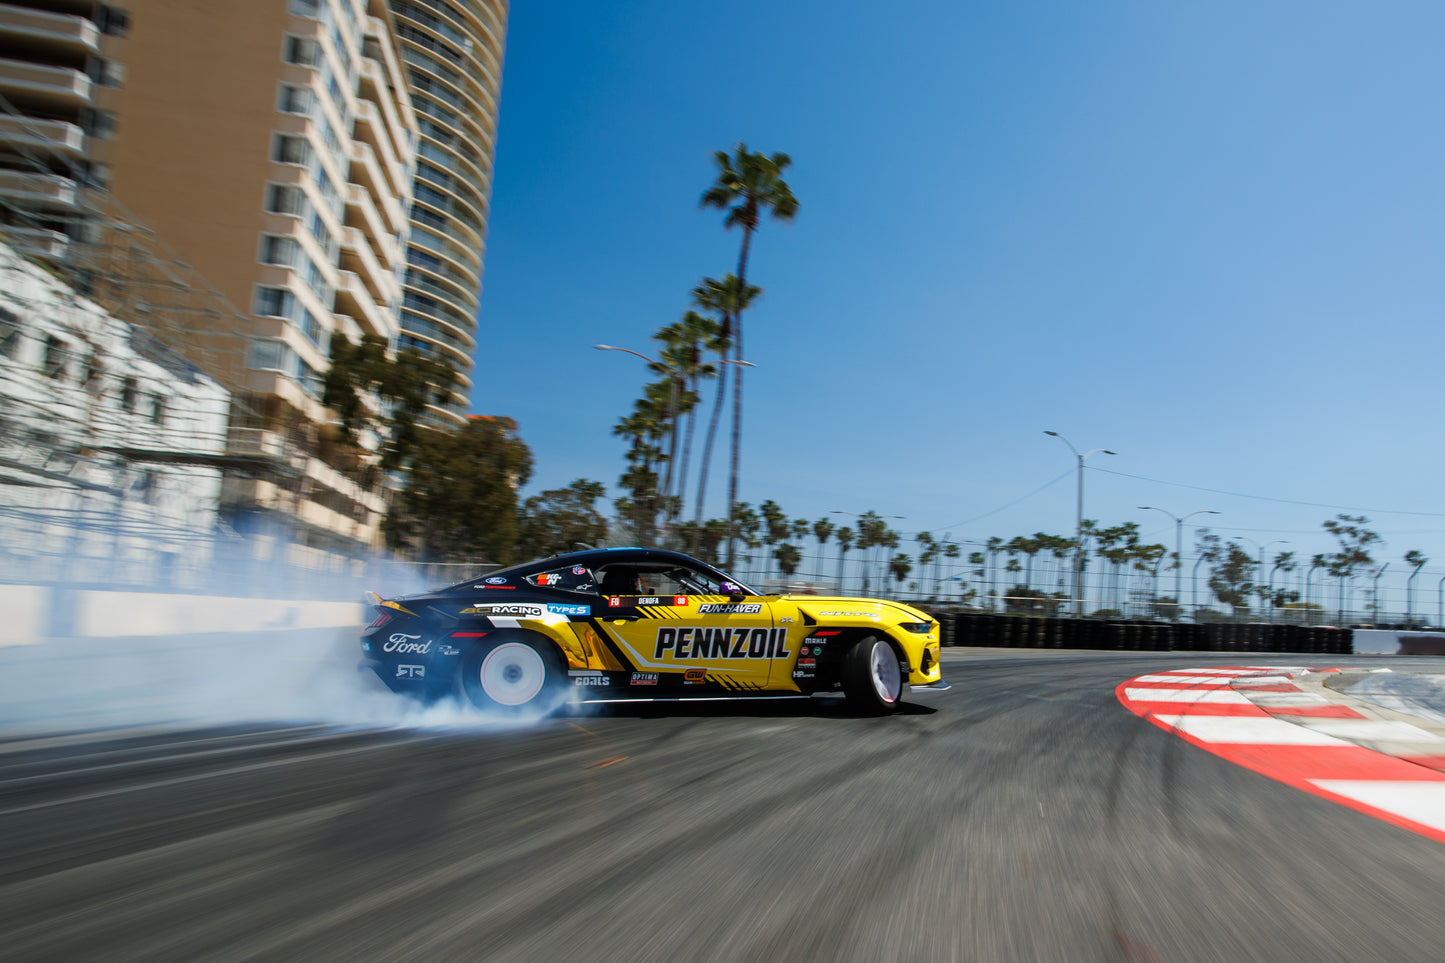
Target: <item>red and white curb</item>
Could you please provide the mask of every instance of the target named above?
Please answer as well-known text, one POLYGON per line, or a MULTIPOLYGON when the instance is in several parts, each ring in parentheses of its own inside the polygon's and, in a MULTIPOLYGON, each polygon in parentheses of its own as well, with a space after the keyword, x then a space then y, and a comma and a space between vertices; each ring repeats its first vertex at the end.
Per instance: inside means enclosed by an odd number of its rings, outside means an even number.
POLYGON ((1295 680, 1312 674, 1339 672, 1334 668, 1238 666, 1176 670, 1146 675, 1123 682, 1115 690, 1120 703, 1135 714, 1216 755, 1281 782, 1445 843, 1445 772, 1438 771, 1445 754, 1445 739, 1404 722, 1372 719, 1350 707, 1300 687, 1295 680), (1364 747, 1360 742, 1392 746, 1392 755, 1364 747))

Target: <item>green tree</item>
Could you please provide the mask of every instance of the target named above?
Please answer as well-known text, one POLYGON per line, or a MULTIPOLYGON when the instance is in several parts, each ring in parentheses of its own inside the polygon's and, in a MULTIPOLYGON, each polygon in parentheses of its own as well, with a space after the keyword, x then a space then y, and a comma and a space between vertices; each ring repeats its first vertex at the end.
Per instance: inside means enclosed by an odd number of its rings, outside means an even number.
POLYGON ((519 521, 517 491, 531 476, 533 456, 518 434, 516 424, 511 418, 474 416, 460 429, 425 429, 420 433, 406 487, 399 492, 387 520, 386 537, 392 548, 411 549, 424 561, 489 561, 505 564, 516 561, 519 521))
MULTIPOLYGON (((740 285, 746 286, 748 260, 753 235, 759 226, 762 214, 769 213, 777 220, 789 222, 796 216, 799 205, 782 174, 792 163, 788 154, 776 152, 771 155, 749 151, 744 143, 739 143, 731 156, 723 150, 713 153, 719 171, 714 184, 702 194, 701 205, 727 211, 724 223, 727 228, 738 226, 743 230, 737 273, 740 285)), ((736 365, 734 379, 732 440, 728 502, 730 507, 736 503, 739 468, 743 390, 743 365, 736 365)), ((735 360, 743 360, 743 343, 742 308, 732 315, 732 333, 735 360)), ((730 529, 735 530, 734 520, 730 519, 730 529)), ((729 544, 729 561, 733 555, 729 544)))
POLYGON ((780 573, 784 576, 792 576, 796 571, 801 558, 801 552, 796 546, 789 543, 784 543, 775 549, 773 555, 778 564, 780 573))
POLYGON ((1378 534, 1365 527, 1369 521, 1366 517, 1340 514, 1336 518, 1322 522, 1323 528, 1337 539, 1338 551, 1325 555, 1327 571, 1339 579, 1339 621, 1344 622, 1344 604, 1346 583, 1360 567, 1375 564, 1369 550, 1371 546, 1382 542, 1378 534))
POLYGON ((1408 550, 1402 559, 1413 568, 1407 580, 1407 588, 1406 592, 1407 602, 1407 622, 1413 622, 1413 581, 1423 567, 1429 560, 1423 553, 1417 550, 1408 550))
POLYGON ((895 580, 899 585, 905 580, 912 569, 912 563, 909 557, 903 553, 897 553, 888 564, 888 568, 895 580))
POLYGON ((539 557, 576 550, 580 546, 599 547, 604 543, 608 532, 607 522, 595 507, 596 501, 604 496, 605 488, 600 482, 578 479, 565 488, 544 491, 527 499, 523 506, 520 521, 520 544, 526 551, 539 557))
POLYGON ((844 574, 845 558, 855 539, 855 531, 846 525, 838 528, 834 534, 834 538, 838 542, 840 549, 838 572, 839 593, 844 591, 844 574))
POLYGON ((374 464, 363 458, 356 460, 363 480, 368 487, 374 482, 376 471, 387 472, 404 467, 419 445, 419 419, 429 403, 443 404, 456 381, 456 373, 448 366, 408 349, 390 357, 387 339, 367 333, 356 343, 339 334, 332 339, 330 354, 331 365, 323 378, 322 403, 337 414, 343 443, 360 452, 365 435, 380 439, 379 457, 374 464))

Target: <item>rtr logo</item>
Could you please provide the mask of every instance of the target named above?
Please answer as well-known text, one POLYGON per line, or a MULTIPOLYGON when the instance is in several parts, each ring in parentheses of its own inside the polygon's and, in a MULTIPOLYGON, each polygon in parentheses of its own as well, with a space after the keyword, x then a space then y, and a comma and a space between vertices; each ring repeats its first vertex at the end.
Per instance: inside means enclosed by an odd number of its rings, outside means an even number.
POLYGON ((410 665, 402 664, 397 666, 396 678, 424 678, 425 674, 425 666, 421 665, 410 665))

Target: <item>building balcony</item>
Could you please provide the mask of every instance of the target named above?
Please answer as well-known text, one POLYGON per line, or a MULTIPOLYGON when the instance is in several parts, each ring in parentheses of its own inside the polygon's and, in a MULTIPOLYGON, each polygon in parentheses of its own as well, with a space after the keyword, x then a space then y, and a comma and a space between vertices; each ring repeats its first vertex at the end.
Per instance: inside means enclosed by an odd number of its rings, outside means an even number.
POLYGON ((99 53, 101 32, 95 23, 80 16, 50 12, 0 3, 0 41, 11 47, 22 47, 38 59, 82 58, 99 53))
POLYGON ((386 217, 388 228, 385 232, 393 235, 405 232, 407 224, 406 208, 397 200, 398 196, 411 195, 411 184, 406 181, 402 190, 395 189, 390 181, 384 176, 375 151, 370 145, 362 141, 353 141, 349 157, 351 164, 349 181, 367 189, 386 217))
POLYGON ((80 155, 84 147, 85 133, 79 125, 63 121, 34 119, 14 116, 0 116, 0 141, 8 147, 12 146, 35 152, 72 157, 80 155))
POLYGON ((381 304, 392 304, 401 298, 401 286, 392 272, 383 267, 363 232, 356 228, 348 227, 343 230, 341 245, 341 268, 358 273, 375 301, 381 304))
POLYGON ((24 253, 49 260, 64 260, 69 253, 71 240, 65 233, 51 229, 11 226, 7 225, 0 228, 0 238, 24 253))
POLYGON ((358 99, 355 126, 355 138, 368 145, 375 153, 387 178, 388 192, 402 199, 409 197, 411 189, 409 172, 414 160, 405 163, 398 153, 397 136, 406 133, 403 129, 385 124, 375 102, 365 97, 358 99))
POLYGON ((75 210, 78 206, 79 190, 74 180, 60 175, 29 173, 0 170, 0 196, 13 206, 25 209, 75 210))
POLYGON ((381 252, 380 260, 386 263, 399 264, 403 258, 396 235, 399 229, 389 229, 377 208, 373 195, 359 184, 349 184, 346 195, 346 226, 360 228, 381 252))
POLYGON ((400 330, 397 318, 376 301, 359 276, 352 271, 340 271, 341 280, 336 293, 336 310, 357 320, 365 333, 376 334, 391 340, 400 330))
POLYGON ((40 108, 57 111, 78 109, 91 103, 94 85, 81 69, 45 66, 23 61, 0 58, 0 93, 23 111, 27 108, 40 108))

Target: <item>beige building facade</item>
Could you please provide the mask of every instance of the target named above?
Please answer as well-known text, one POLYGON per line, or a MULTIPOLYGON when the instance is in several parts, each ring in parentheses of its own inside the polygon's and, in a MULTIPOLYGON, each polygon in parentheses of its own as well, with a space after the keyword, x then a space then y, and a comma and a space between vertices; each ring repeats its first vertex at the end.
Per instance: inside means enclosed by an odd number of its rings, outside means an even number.
POLYGON ((458 383, 447 402, 430 409, 434 420, 461 425, 468 411, 496 139, 508 3, 504 0, 389 0, 420 131, 402 307, 400 343, 450 365, 458 375, 458 383))
POLYGON ((94 151, 94 161, 106 165, 113 195, 246 317, 244 337, 233 337, 214 374, 236 395, 231 428, 289 464, 306 466, 299 477, 229 477, 222 508, 233 519, 270 516, 299 528, 295 536, 305 544, 342 550, 376 542, 385 501, 338 470, 345 462, 331 440, 321 396, 332 338, 374 335, 396 342, 409 207, 418 129, 385 0, 129 0, 124 83, 114 95, 115 135, 94 151))

